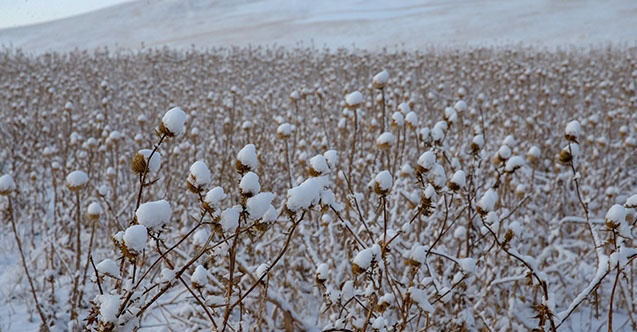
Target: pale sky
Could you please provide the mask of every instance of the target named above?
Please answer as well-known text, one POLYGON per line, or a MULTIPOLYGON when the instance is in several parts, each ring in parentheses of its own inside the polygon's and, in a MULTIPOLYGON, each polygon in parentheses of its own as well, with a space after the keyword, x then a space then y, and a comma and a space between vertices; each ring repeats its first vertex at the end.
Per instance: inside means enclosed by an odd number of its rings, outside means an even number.
POLYGON ((71 16, 129 1, 132 0, 0 0, 0 29, 20 26, 44 22, 71 16))

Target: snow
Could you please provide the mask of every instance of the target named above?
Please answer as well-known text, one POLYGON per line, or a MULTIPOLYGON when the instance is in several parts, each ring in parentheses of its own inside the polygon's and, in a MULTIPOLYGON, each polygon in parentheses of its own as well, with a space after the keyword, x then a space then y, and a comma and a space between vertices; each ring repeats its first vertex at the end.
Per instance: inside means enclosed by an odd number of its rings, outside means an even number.
POLYGON ((146 227, 143 225, 134 225, 127 228, 123 236, 123 240, 127 248, 139 254, 145 248, 148 236, 146 227))
POLYGON ((346 96, 346 103, 348 107, 354 108, 359 106, 363 101, 363 95, 358 91, 354 91, 346 96))
POLYGON ((323 282, 327 280, 328 278, 329 268, 328 264, 324 263, 322 263, 318 265, 316 269, 315 276, 317 280, 323 282))
POLYGON ((430 151, 427 151, 420 155, 418 159, 418 166, 422 168, 423 170, 428 171, 432 169, 436 163, 436 157, 434 153, 430 151))
POLYGON ((578 143, 581 133, 581 126, 579 122, 580 121, 574 120, 570 122, 566 125, 565 132, 565 138, 569 141, 573 142, 578 143))
POLYGON ((460 189, 464 188, 466 185, 466 175, 464 171, 463 170, 459 170, 455 172, 450 180, 450 182, 454 184, 460 189))
POLYGON ((239 219, 241 210, 241 206, 235 206, 224 210, 221 214, 220 224, 224 233, 234 232, 239 225, 239 219))
POLYGON ((506 145, 502 145, 497 152, 497 157, 501 160, 507 161, 511 156, 512 154, 511 148, 510 147, 506 145))
POLYGON ((269 192, 263 192, 247 199, 246 205, 246 209, 249 215, 252 220, 256 220, 262 218, 269 209, 274 198, 273 194, 269 192))
POLYGON ((462 114, 467 110, 467 105, 464 100, 459 100, 459 101, 455 103, 454 108, 457 113, 462 114))
POLYGON ((227 196, 224 191, 222 187, 216 187, 212 189, 205 195, 204 201, 210 208, 214 208, 215 209, 219 208, 221 201, 225 199, 227 196))
POLYGON ((0 34, 0 44, 11 45, 29 52, 41 52, 52 49, 71 50, 76 47, 90 49, 102 46, 140 49, 143 42, 146 46, 161 47, 165 45, 187 49, 192 45, 208 48, 232 44, 297 46, 299 42, 313 40, 313 45, 335 48, 353 46, 379 50, 397 45, 410 49, 424 49, 433 44, 455 45, 514 44, 521 42, 559 46, 572 43, 580 45, 631 42, 635 39, 628 27, 637 25, 637 20, 633 14, 634 4, 631 0, 614 1, 612 6, 599 2, 563 2, 539 1, 535 2, 495 0, 486 5, 469 1, 459 6, 456 1, 433 0, 424 2, 415 0, 359 2, 352 0, 311 3, 277 0, 243 1, 229 7, 227 2, 186 2, 159 0, 151 2, 136 1, 48 23, 3 30, 0 34), (166 25, 159 22, 170 22, 173 17, 188 17, 177 25, 166 25))
POLYGON ((479 201, 477 207, 479 212, 485 214, 494 211, 496 203, 498 202, 498 194, 492 189, 488 189, 479 201))
POLYGON ((425 264, 426 254, 428 247, 420 245, 416 245, 410 250, 408 258, 412 261, 415 262, 420 265, 425 264))
POLYGON ((631 196, 626 200, 625 207, 628 208, 637 208, 637 194, 635 194, 631 196))
POLYGON ((288 123, 284 123, 280 125, 279 125, 277 129, 277 133, 279 137, 286 138, 291 136, 292 130, 292 125, 291 125, 288 123))
POLYGON ((379 146, 385 146, 389 147, 394 144, 395 140, 394 135, 389 132, 385 132, 383 133, 377 137, 376 141, 376 145, 379 146))
POLYGON ((239 187, 242 195, 250 197, 255 195, 259 192, 261 188, 258 175, 253 172, 247 172, 242 178, 239 184, 239 187))
POLYGON ((373 247, 367 248, 360 251, 353 259, 352 264, 358 268, 360 272, 364 272, 370 268, 373 261, 377 259, 378 254, 377 250, 373 247))
POLYGON ((426 312, 433 312, 434 310, 433 306, 430 303, 427 298, 429 298, 428 297, 425 291, 416 287, 410 287, 408 290, 409 297, 417 304, 420 309, 426 312))
POLYGON ((69 189, 73 191, 76 190, 82 189, 87 183, 89 179, 87 174, 79 169, 68 174, 66 178, 66 184, 69 189))
POLYGON ((373 85, 375 88, 380 89, 384 88, 389 79, 389 73, 387 70, 383 70, 377 74, 373 77, 373 85))
POLYGON ((237 155, 237 161, 248 170, 251 171, 255 171, 258 165, 258 160, 256 152, 255 144, 247 144, 241 149, 237 155))
POLYGON ((159 151, 155 151, 155 152, 150 160, 149 162, 149 158, 153 150, 149 149, 143 149, 138 151, 138 153, 145 157, 149 173, 157 173, 161 165, 161 161, 162 161, 161 155, 159 151))
POLYGON ((140 205, 135 214, 138 223, 144 226, 149 229, 156 231, 160 228, 167 224, 170 220, 172 211, 169 202, 165 200, 161 200, 157 201, 147 202, 140 205))
POLYGON ((476 260, 473 258, 462 258, 458 260, 458 261, 462 269, 465 274, 470 274, 475 272, 476 268, 476 260))
POLYGON ((418 126, 418 117, 416 113, 412 111, 408 113, 407 114, 405 117, 405 121, 409 126, 414 127, 414 128, 418 126))
POLYGON ((256 273, 256 277, 259 279, 263 278, 267 272, 269 268, 269 264, 265 263, 261 263, 257 268, 255 272, 256 273))
POLYGON ((118 315, 120 303, 120 298, 116 295, 105 294, 99 296, 100 307, 101 321, 108 323, 118 323, 118 315))
POLYGON ((122 278, 121 277, 119 267, 113 260, 109 259, 104 259, 104 260, 97 264, 96 267, 97 271, 101 274, 109 276, 118 279, 122 278))
POLYGON ((198 188, 203 188, 209 185, 211 181, 211 174, 209 169, 205 162, 199 160, 192 164, 190 168, 190 173, 187 180, 193 187, 198 188))
POLYGON ((312 170, 314 171, 319 175, 323 175, 329 173, 330 170, 326 159, 325 156, 321 155, 316 155, 310 159, 310 165, 312 170))
POLYGON ((617 204, 614 204, 608 211, 605 217, 605 219, 607 223, 611 223, 615 225, 619 225, 621 223, 625 222, 627 212, 625 207, 621 205, 617 204))
POLYGON ((327 162, 330 169, 334 170, 338 164, 338 152, 335 150, 329 150, 323 153, 323 154, 327 162))
POLYGON ((200 265, 198 265, 192 275, 190 279, 193 286, 197 288, 206 286, 208 283, 209 272, 208 271, 204 266, 200 265))
POLYGON ((404 126, 404 122, 405 122, 403 114, 400 112, 394 112, 392 115, 392 125, 398 127, 396 128, 400 128, 404 126))
POLYGON ((443 188, 445 185, 447 180, 444 168, 439 164, 435 163, 432 169, 431 169, 427 175, 427 181, 435 187, 433 188, 439 189, 443 188))
POLYGON ((299 185, 299 186, 289 189, 287 193, 287 200, 286 207, 292 212, 298 212, 299 210, 306 209, 319 203, 322 187, 319 181, 314 178, 309 178, 299 185))
POLYGON ((388 193, 391 189, 393 184, 393 180, 392 176, 389 171, 385 170, 379 173, 375 176, 374 181, 375 191, 377 188, 377 193, 383 194, 383 195, 388 193))
POLYGON ((185 129, 184 125, 186 120, 186 114, 181 108, 177 107, 173 107, 168 111, 165 114, 162 119, 162 123, 164 127, 168 130, 169 134, 168 136, 179 136, 183 133, 185 129))
POLYGON ((505 165, 505 172, 512 173, 523 166, 524 166, 525 162, 524 158, 520 156, 514 156, 507 160, 507 161, 505 165))
POLYGON ((16 189, 16 186, 14 181, 11 175, 5 174, 0 177, 0 195, 7 195, 16 189))
POLYGON ((204 246, 208 240, 210 233, 205 229, 198 229, 193 235, 193 244, 200 247, 204 246))

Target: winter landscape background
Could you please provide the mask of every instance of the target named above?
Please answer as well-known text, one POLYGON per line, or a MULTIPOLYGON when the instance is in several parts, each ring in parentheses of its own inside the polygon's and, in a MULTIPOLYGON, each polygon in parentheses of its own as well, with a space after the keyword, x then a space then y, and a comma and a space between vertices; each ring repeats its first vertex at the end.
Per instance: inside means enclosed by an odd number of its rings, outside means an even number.
POLYGON ((159 1, 131 1, 56 21, 0 30, 0 217, 0 331, 69 330, 382 331, 637 330, 634 226, 637 219, 637 44, 637 3, 630 1, 351 1, 159 1))

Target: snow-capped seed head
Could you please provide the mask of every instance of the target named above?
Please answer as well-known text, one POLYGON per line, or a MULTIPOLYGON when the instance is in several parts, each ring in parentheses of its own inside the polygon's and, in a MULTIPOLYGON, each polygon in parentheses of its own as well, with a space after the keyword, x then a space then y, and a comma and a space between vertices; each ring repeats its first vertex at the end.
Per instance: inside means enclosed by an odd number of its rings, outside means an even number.
POLYGON ((293 102, 297 101, 301 98, 299 92, 296 90, 295 90, 291 92, 290 96, 289 96, 291 101, 293 102))
POLYGON ((142 252, 146 245, 148 235, 146 227, 142 225, 134 225, 127 228, 125 232, 122 239, 125 247, 127 249, 124 253, 124 255, 130 258, 137 256, 138 254, 142 252))
POLYGON ((362 94, 358 91, 355 91, 347 95, 345 99, 347 108, 351 109, 355 109, 357 108, 363 103, 364 99, 362 94))
POLYGON ((605 217, 605 222, 606 226, 610 229, 616 229, 620 224, 625 222, 627 214, 626 208, 623 206, 618 204, 614 204, 608 211, 605 217))
POLYGON ((254 144, 248 144, 241 149, 237 155, 236 164, 236 168, 238 172, 243 173, 256 170, 258 164, 258 160, 254 144))
POLYGON ((579 145, 576 143, 570 143, 570 144, 564 147, 561 151, 558 157, 558 162, 563 165, 570 165, 578 155, 579 153, 579 145))
POLYGON ((392 115, 391 127, 394 129, 402 128, 404 125, 404 117, 402 113, 400 112, 394 112, 392 115))
POLYGON ((11 175, 7 174, 0 176, 0 195, 4 196, 8 195, 16 189, 16 186, 14 181, 11 175))
POLYGON ((409 252, 407 258, 405 259, 405 263, 410 266, 417 267, 419 267, 426 262, 425 261, 427 251, 427 247, 425 246, 419 245, 415 245, 409 252))
POLYGON ((133 172, 140 175, 147 171, 150 173, 156 173, 159 169, 161 165, 161 155, 158 150, 153 153, 153 150, 149 149, 142 149, 137 152, 133 158, 131 166, 133 172), (150 157, 152 153, 152 158, 150 157))
POLYGON ((505 172, 508 173, 512 173, 523 166, 524 166, 525 162, 524 158, 520 156, 514 156, 507 160, 507 161, 505 165, 505 172))
POLYGON ((190 191, 194 193, 201 193, 209 184, 211 180, 211 174, 209 169, 205 162, 201 161, 196 161, 190 168, 190 172, 187 181, 187 186, 190 191))
POLYGON ((269 192, 263 192, 247 199, 246 204, 246 209, 251 220, 256 220, 261 219, 268 210, 271 205, 274 195, 269 192))
POLYGON ((395 141, 394 135, 390 132, 385 132, 378 136, 376 140, 376 145, 378 149, 383 150, 389 150, 394 143, 395 141))
POLYGON ((99 310, 100 316, 100 326, 114 326, 119 320, 118 316, 121 300, 119 295, 104 294, 102 295, 98 295, 99 310))
POLYGON ((574 120, 567 124, 564 134, 566 140, 573 143, 579 143, 579 138, 581 134, 581 126, 579 122, 580 121, 574 120))
POLYGON ((84 189, 89 180, 88 176, 84 171, 77 170, 70 173, 66 178, 66 186, 70 191, 75 192, 84 189))
POLYGON ((494 210, 499 198, 497 192, 492 189, 488 189, 479 201, 477 205, 477 212, 481 214, 481 215, 485 215, 494 210))
POLYGON ((91 202, 93 203, 90 203, 87 209, 87 215, 90 219, 95 220, 99 219, 99 218, 103 211, 101 206, 100 204, 96 202, 91 202))
POLYGON ((175 137, 181 135, 184 131, 184 126, 186 119, 186 113, 182 109, 178 107, 174 107, 167 111, 163 117, 160 123, 158 131, 160 135, 164 135, 168 137, 175 137))
POLYGON ((331 170, 335 170, 338 163, 338 152, 335 150, 329 150, 325 152, 324 151, 323 155, 325 158, 328 165, 331 170))
POLYGON ((169 202, 165 200, 160 200, 158 201, 148 202, 141 204, 135 213, 135 219, 139 225, 144 225, 147 229, 156 230, 167 224, 170 220, 172 212, 169 202))
POLYGON ((444 111, 444 114, 443 119, 449 123, 452 124, 456 122, 457 122, 457 117, 458 119, 457 113, 455 109, 451 107, 446 107, 444 111))
POLYGON ((470 274, 474 272, 475 272, 476 266, 476 260, 473 258, 463 258, 458 261, 464 274, 470 274))
POLYGON ((193 288, 198 289, 204 288, 208 283, 209 273, 207 269, 201 265, 198 265, 195 269, 195 270, 191 276, 191 284, 193 288))
POLYGON ((538 146, 532 146, 529 150, 526 155, 528 161, 533 165, 537 165, 539 162, 541 156, 541 152, 538 146))
POLYGON ((282 139, 287 139, 291 137, 292 129, 292 125, 291 125, 288 123, 284 123, 280 125, 279 125, 277 129, 277 136, 282 139))
POLYGON ((318 178, 309 178, 299 185, 299 186, 289 189, 287 193, 287 198, 286 207, 290 212, 295 213, 301 210, 305 210, 318 204, 320 200, 322 189, 320 182, 316 180, 318 178))
POLYGON ((375 254, 373 248, 367 248, 360 251, 355 257, 352 263, 352 272, 356 275, 366 272, 372 265, 375 261, 375 254))
POLYGON ((383 89, 387 83, 389 79, 389 73, 387 70, 383 70, 377 74, 373 77, 373 87, 377 89, 383 89))
POLYGON ((247 172, 242 178, 239 184, 239 188, 241 193, 244 197, 251 197, 259 193, 261 188, 260 186, 259 179, 258 175, 253 172, 247 172))
POLYGON ((113 260, 109 259, 104 259, 103 261, 96 265, 96 270, 97 268, 98 273, 117 279, 121 279, 121 273, 120 275, 119 267, 113 260))
POLYGON ((473 154, 477 154, 480 152, 484 145, 484 136, 481 134, 477 134, 479 135, 474 136, 470 147, 472 155, 473 154))
POLYGON ((319 283, 323 283, 328 280, 328 276, 329 268, 327 264, 323 263, 322 263, 317 266, 317 268, 315 274, 315 280, 319 283))
POLYGON ((412 112, 407 113, 407 114, 405 117, 405 121, 407 125, 407 126, 410 130, 414 130, 417 128, 418 124, 418 117, 416 113, 412 111, 412 112))
POLYGON ((497 152, 494 158, 494 163, 499 164, 506 162, 511 156, 512 152, 509 146, 505 145, 502 145, 497 152))
POLYGON ((466 183, 466 175, 464 171, 460 170, 458 170, 453 174, 452 178, 448 181, 447 186, 450 190, 457 191, 465 187, 466 183))
POLYGON ((330 171, 326 158, 322 155, 316 155, 310 159, 309 174, 311 177, 315 177, 324 175, 329 173, 330 171))
POLYGON ((455 103, 454 108, 457 113, 461 115, 462 114, 467 110, 467 106, 466 104, 463 100, 459 100, 459 101, 455 103))
POLYGON ((377 174, 374 179, 373 189, 375 193, 381 196, 386 196, 391 189, 393 184, 393 180, 392 176, 389 171, 385 170, 377 174))
POLYGON ((205 196, 203 206, 206 210, 211 212, 217 210, 220 206, 220 202, 227 197, 222 187, 215 187, 209 191, 205 196))
POLYGON ((426 151, 418 158, 417 167, 416 171, 418 175, 424 173, 428 172, 430 170, 435 166, 436 162, 436 157, 434 153, 430 151, 426 151))
POLYGON ((241 210, 241 206, 237 206, 226 209, 222 212, 219 223, 220 223, 223 233, 226 234, 233 232, 238 228, 239 224, 239 219, 241 210))
POLYGON ((437 191, 441 190, 445 185, 447 181, 446 173, 443 167, 440 164, 436 163, 433 167, 427 174, 427 182, 432 185, 435 189, 437 191))

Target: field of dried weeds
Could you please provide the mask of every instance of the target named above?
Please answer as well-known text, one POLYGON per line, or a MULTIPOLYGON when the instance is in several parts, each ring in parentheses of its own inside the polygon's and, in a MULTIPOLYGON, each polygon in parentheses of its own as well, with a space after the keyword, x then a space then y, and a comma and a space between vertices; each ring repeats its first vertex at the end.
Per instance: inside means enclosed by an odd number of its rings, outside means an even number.
POLYGON ((637 202, 637 49, 631 48, 568 49, 551 51, 514 47, 510 48, 432 49, 416 53, 267 48, 233 48, 204 51, 145 50, 136 53, 82 52, 27 55, 15 50, 0 51, 0 204, 1 214, 0 305, 7 313, 0 321, 0 331, 15 329, 22 318, 43 330, 84 330, 359 331, 637 330, 636 247, 633 239, 637 202))

